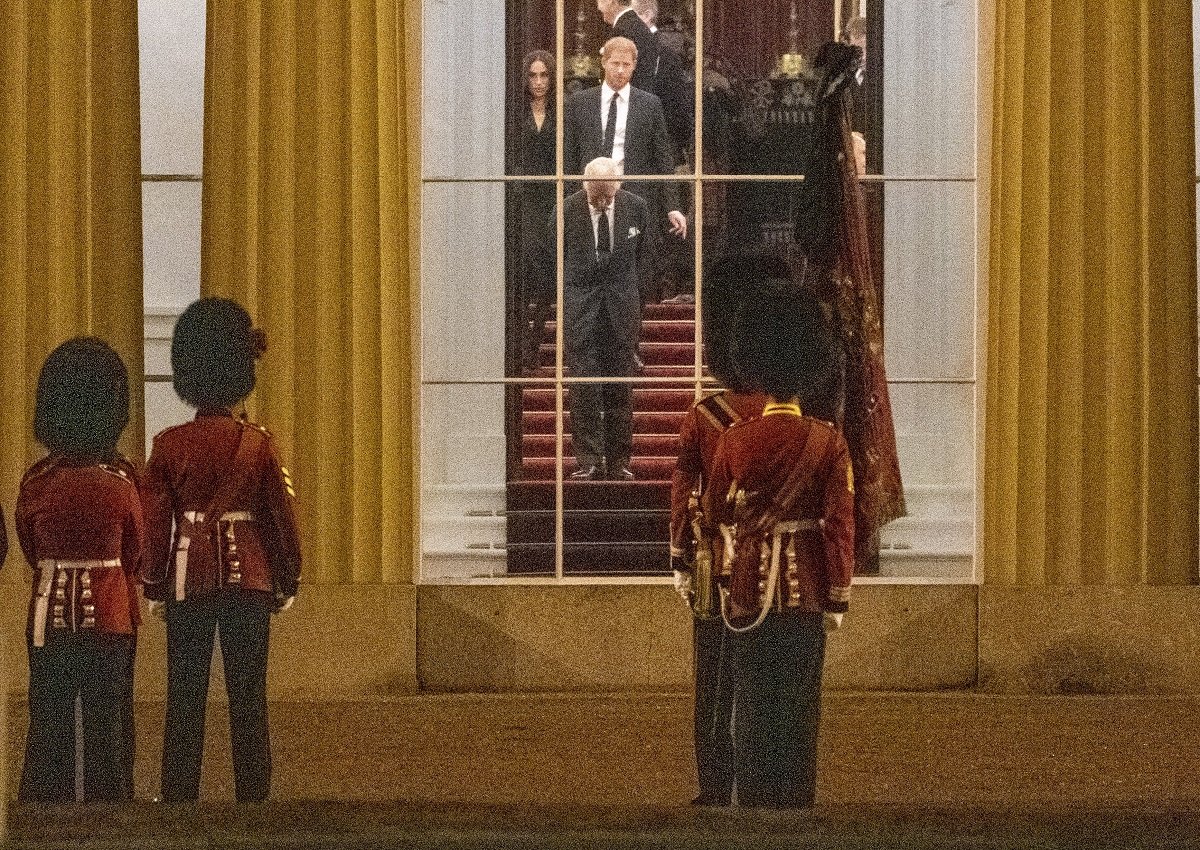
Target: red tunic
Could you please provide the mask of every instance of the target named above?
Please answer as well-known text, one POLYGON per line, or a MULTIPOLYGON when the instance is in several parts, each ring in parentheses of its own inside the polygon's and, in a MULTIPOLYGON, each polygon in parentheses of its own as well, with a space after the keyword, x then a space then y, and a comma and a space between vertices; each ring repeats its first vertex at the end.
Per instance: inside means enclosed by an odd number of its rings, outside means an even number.
POLYGON ((31 467, 21 483, 15 518, 18 538, 27 562, 33 567, 33 591, 29 606, 27 634, 38 646, 48 630, 56 628, 74 631, 94 630, 114 634, 133 634, 140 620, 136 600, 136 586, 143 562, 143 520, 134 467, 122 457, 112 463, 79 464, 53 454, 31 467))
POLYGON ((690 497, 698 483, 704 484, 712 463, 718 440, 725 429, 736 422, 757 417, 768 400, 762 393, 742 393, 723 390, 703 398, 690 409, 681 426, 677 464, 672 478, 670 536, 672 558, 685 558, 694 544, 688 505, 690 497))
POLYGON ((772 546, 772 532, 777 522, 795 520, 812 522, 812 529, 794 533, 795 559, 784 557, 775 598, 779 606, 805 611, 846 611, 854 563, 854 496, 850 457, 842 432, 822 420, 786 413, 768 413, 761 417, 731 426, 720 438, 704 500, 705 517, 712 526, 736 524, 736 551, 724 580, 728 581, 734 614, 740 616, 757 612, 766 589, 767 560, 762 553, 762 543, 772 546), (739 489, 747 495, 740 509, 733 496, 739 489), (782 500, 794 496, 790 510, 780 511, 782 500))
POLYGON ((289 596, 296 594, 300 576, 300 547, 289 474, 280 462, 272 437, 261 427, 233 417, 229 411, 201 411, 193 421, 167 429, 155 437, 146 475, 143 499, 146 522, 147 555, 144 582, 148 600, 183 599, 231 586, 289 596), (219 518, 195 516, 208 510, 222 483, 232 475, 237 483, 219 518), (238 448, 244 438, 253 449, 239 461, 238 448), (186 556, 181 558, 180 546, 187 545, 186 556))

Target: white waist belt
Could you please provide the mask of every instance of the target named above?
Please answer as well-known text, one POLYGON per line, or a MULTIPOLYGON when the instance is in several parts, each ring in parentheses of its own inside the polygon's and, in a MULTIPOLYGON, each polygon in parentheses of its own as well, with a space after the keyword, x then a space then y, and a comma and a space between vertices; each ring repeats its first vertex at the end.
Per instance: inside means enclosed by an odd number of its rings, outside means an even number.
MULTIPOLYGON (((175 601, 183 601, 185 597, 187 570, 188 549, 190 545, 190 536, 181 533, 176 552, 175 601)), ((233 511, 221 514, 220 521, 235 522, 251 522, 256 519, 250 511, 233 511)), ((188 522, 194 524, 203 522, 205 518, 204 512, 186 511, 183 516, 188 522)))
POLYGON ((118 558, 107 559, 63 560, 53 559, 40 559, 37 566, 41 572, 34 612, 33 635, 33 646, 42 648, 45 644, 46 623, 49 607, 49 598, 55 574, 58 569, 73 570, 82 570, 120 567, 122 561, 118 558))
MULTIPOLYGON (((729 597, 729 590, 721 589, 722 614, 726 627, 731 631, 737 633, 746 633, 759 627, 765 619, 775 599, 776 587, 779 581, 782 540, 784 535, 810 531, 816 531, 822 529, 822 521, 818 519, 801 519, 775 523, 771 532, 770 561, 766 592, 759 614, 754 622, 744 627, 736 627, 731 624, 727 608, 729 597)), ((731 567, 735 556, 733 550, 735 526, 721 524, 720 529, 725 541, 726 549, 725 561, 727 568, 731 567)), ((764 539, 761 544, 765 552, 768 545, 764 539)), ((789 556, 789 562, 794 555, 793 550, 789 556)))
POLYGON ((38 567, 43 570, 66 569, 93 569, 118 567, 122 564, 120 558, 107 559, 69 560, 47 559, 38 560, 38 567))

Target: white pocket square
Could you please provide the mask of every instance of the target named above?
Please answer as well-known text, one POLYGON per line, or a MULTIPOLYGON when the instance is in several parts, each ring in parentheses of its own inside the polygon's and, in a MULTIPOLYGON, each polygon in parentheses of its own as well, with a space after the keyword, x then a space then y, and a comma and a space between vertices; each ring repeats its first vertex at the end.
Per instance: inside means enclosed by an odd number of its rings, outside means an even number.
POLYGON ((628 233, 628 239, 632 239, 637 237, 641 232, 639 228, 635 227, 630 227, 628 233))

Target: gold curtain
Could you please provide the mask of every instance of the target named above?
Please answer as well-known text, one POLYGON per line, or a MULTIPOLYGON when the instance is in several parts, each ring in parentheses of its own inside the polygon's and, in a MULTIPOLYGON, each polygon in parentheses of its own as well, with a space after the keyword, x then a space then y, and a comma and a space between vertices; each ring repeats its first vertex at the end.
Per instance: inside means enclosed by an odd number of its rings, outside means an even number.
POLYGON ((985 416, 983 568, 984 582, 1001 586, 1183 584, 1195 581, 1197 568, 1197 389, 1195 184, 1191 4, 1141 0, 996 0, 989 298, 985 416))
POLYGON ((0 385, 0 497, 10 519, 20 474, 38 454, 31 433, 37 376, 46 355, 63 340, 82 333, 102 336, 120 353, 130 371, 132 416, 120 448, 135 459, 143 456, 143 323, 137 0, 4 0, 0 5, 0 281, 0 354, 6 366, 0 385))
POLYGON ((305 580, 327 583, 406 582, 412 579, 413 501, 410 269, 415 262, 416 186, 419 94, 418 3, 387 0, 335 3, 283 0, 264 4, 209 0, 207 23, 201 273, 203 294, 231 297, 245 304, 268 335, 269 349, 261 363, 252 413, 277 436, 292 467, 305 541, 305 580))

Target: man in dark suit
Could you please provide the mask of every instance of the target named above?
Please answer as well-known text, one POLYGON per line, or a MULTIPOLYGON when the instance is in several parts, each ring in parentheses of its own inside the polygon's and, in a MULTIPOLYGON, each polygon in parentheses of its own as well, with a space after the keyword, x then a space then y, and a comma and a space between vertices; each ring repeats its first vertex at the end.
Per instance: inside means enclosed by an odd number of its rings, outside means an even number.
MULTIPOLYGON (((644 199, 620 188, 619 169, 613 159, 601 157, 591 160, 584 169, 584 187, 564 200, 564 286, 563 301, 565 361, 572 377, 629 376, 633 371, 640 322, 639 276, 647 260, 648 209, 644 199)), ((575 480, 632 480, 632 386, 628 383, 583 383, 570 385, 568 398, 574 451, 579 468, 570 476, 575 480)))
MULTIPOLYGON (((604 84, 575 93, 566 101, 564 119, 564 172, 577 175, 585 164, 600 156, 613 159, 626 177, 637 175, 671 175, 674 171, 670 142, 661 102, 656 96, 631 84, 631 78, 638 63, 638 48, 628 38, 616 36, 604 44, 602 64, 605 75, 604 84)), ((668 231, 682 239, 687 237, 687 219, 680 210, 678 188, 674 182, 627 183, 625 189, 645 198, 653 216, 652 227, 656 232, 665 224, 668 231)), ((636 15, 626 15, 640 22, 636 15)))
POLYGON ((685 67, 683 33, 671 32, 666 39, 657 26, 658 14, 658 0, 632 0, 631 8, 647 27, 653 40, 656 56, 650 91, 660 98, 670 136, 673 144, 676 164, 686 162, 686 152, 693 146, 694 124, 694 99, 693 78, 685 67))
POLYGON ((648 25, 632 8, 632 0, 597 0, 597 8, 606 23, 613 28, 613 36, 622 36, 631 40, 636 48, 637 66, 634 70, 631 82, 635 87, 655 94, 654 77, 658 69, 659 43, 648 25))

